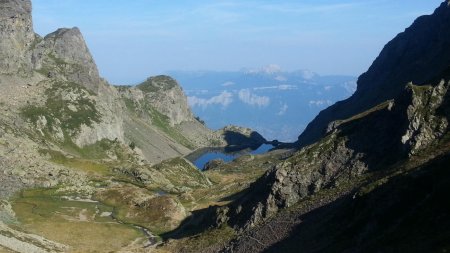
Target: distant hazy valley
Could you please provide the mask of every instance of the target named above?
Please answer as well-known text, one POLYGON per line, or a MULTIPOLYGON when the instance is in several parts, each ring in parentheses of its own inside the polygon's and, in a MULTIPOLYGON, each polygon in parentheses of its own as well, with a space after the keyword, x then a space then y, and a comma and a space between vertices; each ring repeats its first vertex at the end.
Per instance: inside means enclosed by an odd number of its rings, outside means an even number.
POLYGON ((322 76, 313 72, 302 70, 291 72, 286 72, 276 65, 270 65, 260 69, 231 72, 222 72, 206 71, 188 72, 176 71, 167 73, 179 81, 188 97, 188 101, 194 113, 206 122, 207 126, 213 129, 218 129, 230 124, 249 127, 257 131, 269 140, 277 140, 287 142, 293 142, 297 140, 299 133, 303 131, 307 124, 322 110, 338 101, 348 98, 356 89, 356 77, 331 75, 332 76, 322 76))

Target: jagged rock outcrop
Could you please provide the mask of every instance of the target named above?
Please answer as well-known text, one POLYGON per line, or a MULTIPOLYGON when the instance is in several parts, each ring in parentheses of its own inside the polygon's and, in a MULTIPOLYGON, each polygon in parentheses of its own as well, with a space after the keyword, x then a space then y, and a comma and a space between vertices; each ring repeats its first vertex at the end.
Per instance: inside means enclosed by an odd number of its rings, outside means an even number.
POLYGON ((35 40, 35 35, 33 31, 33 26, 31 16, 31 0, 1 0, 0 3, 0 74, 12 74, 29 75, 32 69, 31 58, 31 52, 30 48, 35 40))
POLYGON ((116 139, 123 140, 123 131, 121 113, 122 106, 116 102, 118 94, 104 81, 100 79, 96 65, 78 28, 66 29, 60 29, 42 38, 33 32, 31 10, 31 0, 3 0, 0 6, 0 55, 0 74, 9 74, 0 76, 1 87, 11 93, 4 96, 16 96, 5 99, 11 110, 25 113, 35 129, 43 136, 47 133, 54 141, 63 142, 70 139, 80 147, 92 144, 105 138, 112 140, 116 139), (15 91, 24 87, 38 86, 32 92, 15 91))
POLYGON ((81 33, 77 27, 69 29, 63 28, 47 35, 44 39, 40 38, 37 39, 38 41, 33 50, 33 59, 34 69, 38 70, 50 77, 54 77, 59 74, 68 80, 83 85, 89 90, 97 93, 100 85, 104 85, 100 80, 99 73, 96 65, 81 33))
POLYGON ((449 1, 445 1, 433 14, 420 17, 408 28, 387 44, 367 72, 359 77, 357 90, 353 96, 346 100, 339 102, 323 111, 312 121, 300 136, 298 142, 299 146, 305 146, 313 143, 325 135, 328 124, 333 121, 347 118, 364 111, 384 101, 394 98, 400 94, 407 83, 411 82, 417 85, 422 85, 436 82, 435 78, 443 75, 449 70, 450 64, 450 10, 449 1))

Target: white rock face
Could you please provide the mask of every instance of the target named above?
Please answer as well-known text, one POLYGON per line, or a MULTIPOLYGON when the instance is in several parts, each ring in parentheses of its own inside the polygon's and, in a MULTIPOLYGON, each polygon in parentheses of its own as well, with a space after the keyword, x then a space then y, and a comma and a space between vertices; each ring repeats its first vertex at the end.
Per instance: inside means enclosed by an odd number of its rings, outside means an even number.
POLYGON ((170 120, 170 125, 174 126, 186 121, 192 121, 193 115, 188 106, 187 99, 179 85, 167 91, 163 94, 153 94, 148 97, 157 110, 163 114, 168 116, 170 120))

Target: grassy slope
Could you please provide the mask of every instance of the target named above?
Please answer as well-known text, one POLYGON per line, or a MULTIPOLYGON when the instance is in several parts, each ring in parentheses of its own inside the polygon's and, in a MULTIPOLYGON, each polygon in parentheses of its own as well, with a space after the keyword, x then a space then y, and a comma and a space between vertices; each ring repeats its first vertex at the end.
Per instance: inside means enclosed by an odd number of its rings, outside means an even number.
POLYGON ((13 208, 22 227, 33 233, 38 234, 52 240, 68 245, 77 252, 92 252, 101 250, 106 252, 118 250, 130 244, 135 240, 145 240, 144 236, 139 230, 132 226, 121 224, 109 217, 102 217, 102 213, 112 212, 113 208, 100 203, 95 203, 64 200, 61 195, 53 190, 45 190, 37 189, 24 191, 13 200, 13 208), (113 236, 114 240, 110 240, 113 236))

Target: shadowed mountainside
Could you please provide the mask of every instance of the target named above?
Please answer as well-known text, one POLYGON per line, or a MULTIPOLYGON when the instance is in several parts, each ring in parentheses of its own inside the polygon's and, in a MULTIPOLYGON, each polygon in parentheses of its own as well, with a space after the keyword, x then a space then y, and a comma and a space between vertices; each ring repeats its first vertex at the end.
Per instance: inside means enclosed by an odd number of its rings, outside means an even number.
POLYGON ((448 44, 450 44, 450 8, 447 0, 432 14, 420 17, 408 28, 388 43, 366 73, 362 74, 358 80, 357 91, 349 99, 339 102, 323 111, 313 120, 299 137, 298 144, 302 147, 313 143, 325 135, 328 126, 332 121, 345 119, 369 109, 387 100, 397 97, 402 91, 405 84, 411 82, 417 85, 426 85, 444 74, 449 69, 450 55, 448 44))

